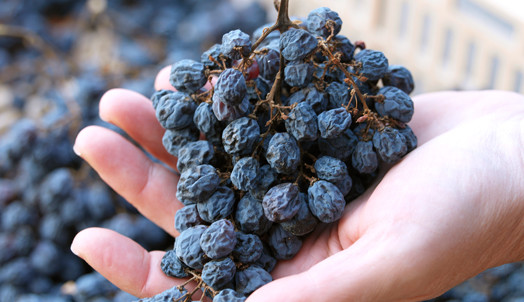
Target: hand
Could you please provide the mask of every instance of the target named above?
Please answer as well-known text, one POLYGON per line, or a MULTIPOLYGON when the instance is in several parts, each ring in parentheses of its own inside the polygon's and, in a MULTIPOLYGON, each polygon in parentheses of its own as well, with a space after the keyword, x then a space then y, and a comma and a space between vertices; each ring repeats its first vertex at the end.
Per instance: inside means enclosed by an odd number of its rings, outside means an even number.
MULTIPOLYGON (((488 92, 445 92, 425 95, 415 98, 415 114, 410 124, 419 139, 419 147, 382 175, 371 189, 348 206, 341 222, 316 231, 308 237, 298 255, 291 260, 279 262, 273 274, 276 280, 256 291, 247 301, 369 301, 420 300, 433 297, 489 267, 524 259, 524 180, 523 137, 524 97, 512 93, 488 92)), ((178 176, 159 164, 153 163, 135 146, 117 134, 101 127, 92 126, 80 131, 74 148, 100 175, 105 181, 146 216, 174 236, 173 219, 175 213, 182 205, 175 197, 178 176)), ((117 286, 138 297, 151 296, 183 281, 163 275, 159 265, 163 252, 148 252, 129 239, 109 230, 91 228, 80 232, 73 241, 72 250, 117 286)), ((105 93, 100 104, 100 114, 102 118, 120 127, 154 156, 174 168, 177 160, 164 150, 161 141, 163 130, 157 122, 150 101, 145 97, 130 91, 117 89, 105 93)), ((167 81, 169 70, 164 68, 156 79, 156 89, 171 87, 167 81)))

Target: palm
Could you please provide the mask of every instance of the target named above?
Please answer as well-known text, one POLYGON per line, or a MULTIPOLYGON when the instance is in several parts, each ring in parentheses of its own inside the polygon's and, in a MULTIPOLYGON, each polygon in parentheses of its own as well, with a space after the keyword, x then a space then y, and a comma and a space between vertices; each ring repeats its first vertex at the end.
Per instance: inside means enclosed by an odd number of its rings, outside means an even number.
MULTIPOLYGON (((380 298, 380 294, 395 287, 404 286, 398 298, 407 298, 406 293, 417 295, 434 295, 489 266, 497 263, 486 261, 455 275, 453 279, 442 280, 427 288, 428 276, 444 276, 450 265, 465 263, 473 255, 459 245, 467 237, 483 231, 481 223, 465 231, 462 219, 474 221, 479 212, 474 210, 472 202, 483 196, 470 194, 456 186, 457 177, 465 177, 466 183, 475 181, 464 174, 470 169, 475 169, 475 158, 469 158, 468 148, 489 146, 475 130, 478 115, 506 119, 512 115, 503 112, 486 114, 488 108, 481 103, 467 112, 451 102, 448 95, 430 95, 417 100, 415 117, 411 124, 419 139, 420 147, 380 178, 375 188, 351 203, 341 221, 318 230, 305 241, 302 249, 294 259, 279 263, 274 272, 274 277, 292 276, 272 283, 256 292, 250 299, 297 301, 304 300, 294 291, 288 291, 289 287, 304 288, 303 293, 318 295, 316 301, 333 300, 348 300, 356 297, 363 298, 360 288, 366 281, 381 282, 384 289, 380 291, 368 291, 369 299, 380 298), (305 288, 312 283, 317 286, 328 286, 334 289, 327 292, 305 288), (330 282, 337 277, 344 278, 344 282, 330 282), (465 161, 466 165, 454 165, 450 163, 465 161), (439 261, 447 260, 448 266, 439 265, 439 261), (446 253, 446 249, 456 249, 457 253, 446 253), (454 110, 448 113, 445 102, 454 110), (412 290, 424 286, 424 292, 412 290), (391 275, 380 274, 385 268, 391 275), (396 279, 407 283, 391 283, 396 279), (377 266, 377 259, 384 260, 377 266), (454 231, 458 236, 450 236, 454 231)), ((171 234, 176 235, 172 221, 175 211, 183 205, 175 199, 176 176, 159 164, 154 164, 135 147, 117 134, 98 127, 88 127, 79 134, 75 148, 100 174, 104 180, 148 217, 171 234)), ((150 296, 181 281, 166 277, 160 270, 159 263, 163 253, 159 252, 148 253, 132 241, 108 230, 89 229, 79 233, 71 248, 116 285, 137 296, 150 296)), ((161 143, 162 130, 156 121, 150 102, 145 98, 129 91, 113 90, 104 96, 100 105, 101 116, 120 127, 155 156, 171 166, 175 166, 176 160, 165 151, 161 143)), ((157 88, 167 88, 164 69, 157 82, 157 88)), ((470 106, 474 100, 462 100, 461 106, 470 106)), ((488 165, 482 175, 498 167, 488 165)), ((478 247, 485 248, 488 243, 477 240, 478 247)), ((483 153, 477 153, 477 160, 482 160, 483 153)), ((512 102, 507 102, 512 106, 524 110, 512 102)), ((495 131, 488 126, 485 131, 495 131)))
MULTIPOLYGON (((523 104, 478 98, 479 94, 474 94, 456 103, 461 94, 446 93, 422 96, 416 100, 417 113, 411 125, 419 138, 420 147, 379 178, 372 189, 349 205, 344 216, 338 224, 326 227, 307 239, 302 249, 294 259, 280 263, 273 275, 280 277, 305 272, 299 282, 296 277, 288 279, 306 289, 313 284, 318 291, 306 291, 312 301, 337 300, 345 301, 414 300, 432 297, 491 266, 501 264, 499 258, 483 256, 500 248, 500 243, 509 246, 520 241, 500 235, 509 227, 500 223, 493 214, 505 210, 504 203, 518 194, 523 182, 513 172, 503 168, 522 156, 518 154, 522 141, 513 139, 520 136, 523 104), (331 287, 335 289, 337 282, 341 288, 333 296, 319 289, 331 287), (452 104, 454 110, 450 112, 444 109, 452 104), (361 290, 375 286, 381 290, 361 290), (493 110, 492 104, 498 104, 498 110, 493 110), (493 198, 501 203, 492 203, 493 198), (486 161, 494 157, 497 161, 486 161), (470 107, 475 101, 476 107, 470 107)), ((300 301, 293 292, 283 298, 281 293, 292 285, 282 279, 254 294, 253 301, 263 296, 269 302, 272 291, 285 301, 300 301)), ((523 222, 515 213, 513 220, 523 222)))

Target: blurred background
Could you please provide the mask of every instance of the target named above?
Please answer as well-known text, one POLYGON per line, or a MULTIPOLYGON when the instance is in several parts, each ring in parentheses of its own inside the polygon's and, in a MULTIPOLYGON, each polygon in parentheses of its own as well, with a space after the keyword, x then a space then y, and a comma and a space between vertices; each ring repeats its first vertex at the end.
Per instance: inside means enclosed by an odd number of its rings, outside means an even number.
MULTIPOLYGON (((152 95, 155 75, 162 67, 184 58, 199 59, 202 52, 221 40, 223 34, 238 27, 248 34, 276 17, 272 0, 181 0, 177 1, 159 0, 146 1, 132 0, 0 0, 0 301, 133 301, 133 297, 117 289, 70 252, 69 247, 73 237, 78 231, 90 226, 108 227, 132 238, 148 249, 172 249, 173 240, 161 230, 137 213, 135 209, 105 185, 95 172, 72 152, 72 144, 78 131, 85 126, 96 124, 124 133, 98 119, 98 100, 107 89, 125 87, 148 96, 152 95)), ((324 0, 292 1, 290 14, 304 18, 314 7, 327 6, 338 12, 344 22, 342 33, 352 41, 364 40, 369 48, 384 51, 391 64, 405 65, 413 72, 416 83, 415 94, 446 89, 478 89, 493 88, 524 92, 524 2, 495 0, 324 0)), ((489 270, 447 292, 435 301, 491 301, 524 302, 524 268, 522 263, 513 263, 489 270)))
POLYGON ((369 48, 382 50, 392 64, 399 64, 408 67, 416 80, 415 94, 426 92, 454 89, 500 89, 524 93, 524 1, 516 0, 347 0, 312 0, 310 1, 291 1, 291 9, 298 15, 305 16, 315 7, 326 6, 338 12, 344 22, 341 32, 353 41, 363 40, 369 48))

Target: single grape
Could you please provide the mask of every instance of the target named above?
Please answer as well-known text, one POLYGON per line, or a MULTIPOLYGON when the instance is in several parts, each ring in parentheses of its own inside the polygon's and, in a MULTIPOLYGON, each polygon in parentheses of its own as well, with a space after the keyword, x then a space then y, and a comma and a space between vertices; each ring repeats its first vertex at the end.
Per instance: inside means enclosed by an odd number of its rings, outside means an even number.
POLYGON ((228 220, 224 219, 220 219, 212 223, 203 233, 200 239, 200 244, 202 249, 206 255, 212 259, 217 259, 225 257, 230 254, 233 250, 236 244, 237 240, 234 225, 228 220))
POLYGON ((333 184, 327 181, 319 180, 309 187, 308 192, 309 207, 314 216, 318 218, 321 222, 328 223, 335 222, 341 218, 345 205, 345 201, 344 197, 338 188, 333 184))
POLYGON ((295 184, 291 183, 283 183, 273 187, 265 194, 262 204, 265 215, 270 221, 277 222, 285 221, 291 219, 298 211, 300 207, 299 190, 295 184))

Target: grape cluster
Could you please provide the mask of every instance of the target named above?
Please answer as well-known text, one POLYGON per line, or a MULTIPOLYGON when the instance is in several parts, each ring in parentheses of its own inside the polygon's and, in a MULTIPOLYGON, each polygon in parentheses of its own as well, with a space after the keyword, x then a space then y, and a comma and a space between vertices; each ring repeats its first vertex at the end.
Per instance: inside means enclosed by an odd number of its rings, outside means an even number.
MULTIPOLYGON (((335 222, 341 218, 346 204, 361 194, 376 176, 380 163, 394 164, 416 147, 417 139, 407 124, 413 115, 413 102, 409 96, 414 86, 411 74, 405 67, 390 65, 382 52, 365 48, 363 43, 353 44, 347 37, 338 34, 343 24, 337 13, 324 6, 311 12, 307 18, 298 22, 290 22, 284 31, 280 25, 258 30, 251 37, 238 29, 225 34, 221 45, 216 44, 203 54, 202 61, 182 60, 172 66, 171 83, 178 91, 159 90, 151 97, 160 123, 166 130, 163 142, 167 150, 178 159, 178 168, 181 173, 177 188, 177 197, 185 206, 175 216, 175 227, 180 233, 175 242, 174 249, 165 253, 161 269, 169 276, 190 277, 198 283, 197 288, 216 301, 242 301, 254 291, 272 280, 270 273, 278 260, 291 259, 300 251, 303 238, 319 224, 335 222), (203 87, 213 77, 217 77, 216 84, 209 90, 203 87), (199 140, 200 131, 207 140, 199 140)), ((180 286, 177 301, 190 300, 193 293, 180 286)), ((142 301, 160 301, 154 297, 142 301)))

